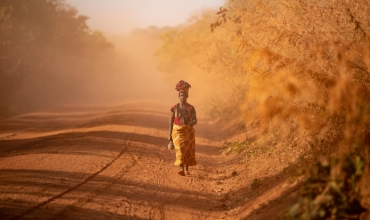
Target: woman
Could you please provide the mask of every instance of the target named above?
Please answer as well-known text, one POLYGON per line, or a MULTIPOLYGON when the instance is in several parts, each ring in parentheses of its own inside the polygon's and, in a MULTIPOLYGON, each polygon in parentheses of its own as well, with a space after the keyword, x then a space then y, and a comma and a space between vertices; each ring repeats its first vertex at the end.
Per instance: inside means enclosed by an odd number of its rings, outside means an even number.
POLYGON ((175 148, 176 154, 176 160, 174 164, 181 167, 181 170, 177 173, 182 176, 186 175, 190 175, 188 168, 190 166, 198 165, 195 159, 195 132, 193 126, 197 124, 196 112, 194 106, 190 105, 187 101, 190 86, 191 85, 181 79, 177 84, 175 89, 178 91, 178 95, 180 102, 171 108, 171 114, 169 126, 169 136, 168 140, 173 142, 175 148))

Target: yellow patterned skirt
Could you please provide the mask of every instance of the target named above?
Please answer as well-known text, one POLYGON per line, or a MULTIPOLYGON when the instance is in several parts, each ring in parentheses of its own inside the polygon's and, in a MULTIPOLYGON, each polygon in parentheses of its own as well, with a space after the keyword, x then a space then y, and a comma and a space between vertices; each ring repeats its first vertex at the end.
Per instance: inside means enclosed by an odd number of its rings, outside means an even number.
POLYGON ((195 132, 194 128, 186 125, 183 126, 175 125, 173 127, 172 133, 172 137, 175 148, 176 154, 176 160, 174 164, 175 165, 177 166, 182 165, 192 166, 197 165, 197 163, 195 159, 195 132))

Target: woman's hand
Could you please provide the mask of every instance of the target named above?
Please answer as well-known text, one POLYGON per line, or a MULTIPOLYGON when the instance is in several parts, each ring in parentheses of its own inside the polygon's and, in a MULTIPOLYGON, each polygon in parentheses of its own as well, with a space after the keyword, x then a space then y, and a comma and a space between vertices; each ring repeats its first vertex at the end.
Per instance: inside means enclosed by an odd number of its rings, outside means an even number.
POLYGON ((171 151, 174 149, 174 145, 172 141, 170 140, 168 144, 168 150, 172 150, 171 151))
POLYGON ((196 120, 193 120, 189 122, 188 125, 189 127, 193 127, 197 122, 196 120))

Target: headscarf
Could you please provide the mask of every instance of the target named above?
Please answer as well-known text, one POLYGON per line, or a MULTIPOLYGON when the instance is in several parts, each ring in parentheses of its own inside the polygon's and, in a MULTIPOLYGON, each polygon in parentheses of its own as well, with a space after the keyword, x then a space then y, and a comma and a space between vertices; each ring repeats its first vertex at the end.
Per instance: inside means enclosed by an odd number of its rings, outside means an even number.
POLYGON ((180 80, 176 85, 175 89, 180 93, 181 92, 186 92, 188 95, 189 91, 189 88, 191 88, 191 85, 188 83, 182 80, 180 80))

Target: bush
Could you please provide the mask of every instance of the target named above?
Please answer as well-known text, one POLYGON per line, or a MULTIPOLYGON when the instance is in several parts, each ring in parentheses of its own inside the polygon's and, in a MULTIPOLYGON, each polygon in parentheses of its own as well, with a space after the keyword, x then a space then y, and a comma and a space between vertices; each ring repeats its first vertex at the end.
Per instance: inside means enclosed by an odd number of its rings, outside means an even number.
POLYGON ((221 152, 224 154, 228 154, 233 152, 240 153, 246 150, 249 145, 249 143, 247 142, 242 142, 238 141, 230 142, 225 141, 222 146, 221 152))
POLYGON ((360 203, 361 200, 359 183, 364 173, 364 159, 357 154, 351 153, 348 153, 342 161, 335 158, 331 160, 329 164, 318 163, 311 172, 310 176, 303 186, 299 201, 295 204, 284 214, 283 219, 358 219, 360 214, 366 210, 360 203))

